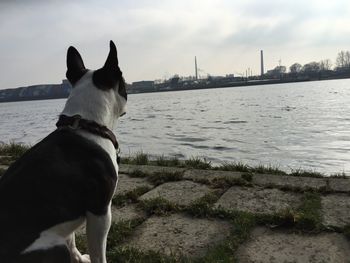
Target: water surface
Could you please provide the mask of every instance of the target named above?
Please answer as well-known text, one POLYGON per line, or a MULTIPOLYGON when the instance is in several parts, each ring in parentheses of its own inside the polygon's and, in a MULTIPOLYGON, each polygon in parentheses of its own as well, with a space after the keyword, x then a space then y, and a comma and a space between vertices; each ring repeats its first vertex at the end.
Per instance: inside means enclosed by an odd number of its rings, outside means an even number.
MULTIPOLYGON (((202 156, 215 163, 226 161, 242 161, 251 165, 262 164, 276 165, 285 170, 298 169, 316 170, 325 173, 350 172, 350 80, 325 81, 256 86, 157 93, 129 95, 127 116, 120 118, 116 131, 124 156, 141 151, 152 154, 161 154, 183 158, 194 156, 202 156)), ((0 103, 0 141, 6 142, 13 141, 33 144, 55 129, 55 122, 66 100, 54 100, 7 103, 0 103)))

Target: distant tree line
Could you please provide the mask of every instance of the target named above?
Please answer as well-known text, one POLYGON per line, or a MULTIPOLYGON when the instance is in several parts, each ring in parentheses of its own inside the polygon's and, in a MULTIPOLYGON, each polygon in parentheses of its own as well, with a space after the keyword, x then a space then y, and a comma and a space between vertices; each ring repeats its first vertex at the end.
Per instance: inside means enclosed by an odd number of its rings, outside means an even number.
POLYGON ((332 67, 332 63, 330 59, 325 59, 318 62, 311 62, 304 65, 297 63, 292 64, 289 68, 289 73, 286 67, 281 65, 277 66, 272 70, 269 70, 266 74, 267 77, 282 78, 320 78, 350 76, 350 51, 340 51, 336 58, 335 68, 332 67))

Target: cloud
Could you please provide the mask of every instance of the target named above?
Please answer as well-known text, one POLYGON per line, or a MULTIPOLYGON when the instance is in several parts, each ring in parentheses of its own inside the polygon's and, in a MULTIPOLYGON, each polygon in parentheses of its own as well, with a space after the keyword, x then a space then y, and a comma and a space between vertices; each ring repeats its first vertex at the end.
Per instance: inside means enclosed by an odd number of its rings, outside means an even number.
POLYGON ((117 44, 121 63, 128 80, 155 79, 163 76, 166 72, 187 75, 193 73, 193 58, 197 54, 201 69, 214 74, 223 74, 233 72, 243 72, 248 66, 259 72, 258 53, 260 49, 266 50, 266 59, 267 67, 273 67, 281 57, 286 64, 298 61, 302 63, 327 57, 333 58, 339 50, 346 49, 350 39, 350 3, 346 0, 329 1, 321 0, 293 0, 243 0, 238 1, 222 0, 180 0, 176 1, 164 0, 122 0, 118 1, 106 0, 101 1, 93 0, 82 1, 74 0, 29 0, 23 1, 0 1, 0 66, 4 72, 0 88, 15 87, 21 85, 58 82, 64 77, 65 67, 65 53, 68 46, 73 45, 79 49, 90 68, 97 68, 103 64, 108 47, 108 40, 113 39, 117 44))

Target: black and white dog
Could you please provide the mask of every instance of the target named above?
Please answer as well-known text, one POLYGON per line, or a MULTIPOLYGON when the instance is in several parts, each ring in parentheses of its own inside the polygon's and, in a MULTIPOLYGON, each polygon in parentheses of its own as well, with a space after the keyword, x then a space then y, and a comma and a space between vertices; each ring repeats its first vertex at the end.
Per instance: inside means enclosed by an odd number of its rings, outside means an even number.
POLYGON ((112 131, 115 127, 117 119, 124 114, 127 98, 125 83, 118 65, 117 49, 111 40, 109 54, 105 64, 101 69, 94 71, 86 69, 79 53, 74 47, 69 47, 67 55, 67 77, 73 88, 57 124, 57 129, 25 153, 19 160, 14 163, 0 179, 0 263, 62 263, 79 262, 106 263, 106 241, 111 221, 111 199, 117 185, 118 169, 116 151, 118 144, 112 131), (86 229, 89 255, 81 255, 75 245, 74 231, 86 221, 86 229))

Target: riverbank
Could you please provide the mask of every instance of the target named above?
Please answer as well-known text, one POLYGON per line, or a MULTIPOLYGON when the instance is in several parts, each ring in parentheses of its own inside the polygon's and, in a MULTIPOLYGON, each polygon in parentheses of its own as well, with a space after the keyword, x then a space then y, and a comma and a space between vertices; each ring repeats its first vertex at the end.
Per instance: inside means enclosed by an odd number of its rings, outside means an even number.
MULTIPOLYGON (((211 166, 209 162, 195 158, 185 161, 161 157, 156 160, 150 160, 144 153, 131 158, 125 158, 119 169, 119 181, 117 190, 112 202, 113 221, 108 240, 108 262, 258 262, 349 262, 350 254, 350 180, 341 176, 336 178, 310 174, 302 176, 281 174, 271 169, 254 169, 244 165, 226 166, 226 170, 211 166), (241 166, 241 171, 236 170, 241 166)), ((11 151, 7 150, 7 156, 0 157, 0 162, 4 168, 26 150, 15 146, 11 147, 15 157, 8 155, 11 151)), ((83 228, 78 233, 77 239, 80 250, 86 251, 86 239, 83 228)))
MULTIPOLYGON (((252 86, 269 85, 305 82, 344 79, 349 79, 350 75, 345 75, 343 76, 333 76, 313 78, 308 77, 292 78, 285 78, 263 79, 256 78, 248 79, 242 78, 239 80, 224 82, 200 81, 193 81, 190 83, 180 85, 179 82, 175 85, 168 83, 164 83, 155 85, 151 88, 143 89, 133 88, 133 86, 129 85, 128 90, 128 94, 148 93, 161 92, 177 91, 194 90, 239 87, 252 86)), ((38 85, 9 89, 0 90, 0 103, 5 102, 16 102, 38 100, 63 99, 67 98, 69 95, 71 87, 67 81, 63 81, 62 84, 52 84, 38 85)))

